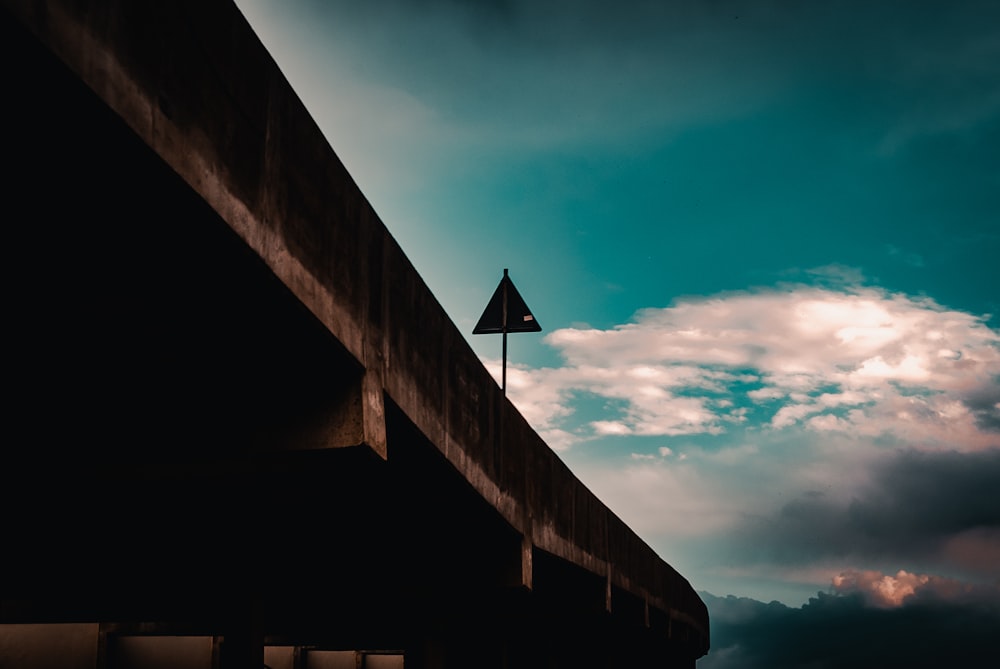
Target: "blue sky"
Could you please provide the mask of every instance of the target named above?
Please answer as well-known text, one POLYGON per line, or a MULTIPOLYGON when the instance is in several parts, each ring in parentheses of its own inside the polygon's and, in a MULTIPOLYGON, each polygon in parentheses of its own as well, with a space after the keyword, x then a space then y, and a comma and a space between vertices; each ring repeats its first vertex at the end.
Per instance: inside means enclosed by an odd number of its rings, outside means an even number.
POLYGON ((387 0, 365 2, 237 0, 239 5, 381 218, 475 350, 499 377, 500 338, 470 334, 505 267, 545 331, 510 337, 508 396, 581 479, 701 591, 799 607, 819 592, 863 596, 871 606, 900 607, 907 593, 997 591, 1000 579, 1000 438, 1000 5, 994 2, 662 2, 387 0))

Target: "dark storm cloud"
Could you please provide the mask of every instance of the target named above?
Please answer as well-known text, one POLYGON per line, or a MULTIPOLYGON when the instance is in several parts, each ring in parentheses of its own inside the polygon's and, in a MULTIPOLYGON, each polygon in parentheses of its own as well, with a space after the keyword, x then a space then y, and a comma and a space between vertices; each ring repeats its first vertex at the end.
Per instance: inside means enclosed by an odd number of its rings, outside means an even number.
MULTIPOLYGON (((931 453, 904 451, 884 461, 871 474, 871 482, 848 502, 835 501, 829 495, 816 492, 806 494, 783 506, 775 516, 750 522, 742 539, 748 546, 766 547, 767 555, 758 556, 787 564, 826 558, 919 561, 915 564, 943 566, 948 559, 961 561, 961 555, 946 556, 948 543, 956 538, 976 534, 982 537, 981 546, 997 551, 995 544, 1000 536, 1000 497, 997 493, 997 483, 1000 479, 1000 451, 931 453)), ((993 575, 1000 575, 1000 567, 993 566, 993 575)))
POLYGON ((848 516, 850 525, 863 535, 883 538, 892 543, 922 542, 926 538, 934 540, 974 528, 1000 526, 1000 499, 995 488, 1000 478, 1000 451, 988 451, 979 453, 935 453, 905 452, 877 471, 875 488, 849 505, 848 516))
POLYGON ((963 398, 963 402, 972 412, 976 419, 977 426, 982 430, 1000 432, 1000 379, 996 379, 993 384, 978 389, 968 394, 963 398))
POLYGON ((709 654, 697 662, 698 669, 749 669, 781 667, 808 667, 812 669, 906 667, 910 669, 937 667, 986 667, 996 660, 995 635, 1000 626, 1000 600, 993 591, 982 597, 967 596, 960 601, 950 601, 931 595, 912 598, 896 609, 869 608, 861 594, 835 595, 819 593, 801 608, 791 608, 777 602, 765 603, 745 598, 721 597, 700 593, 709 610, 712 646, 709 654))

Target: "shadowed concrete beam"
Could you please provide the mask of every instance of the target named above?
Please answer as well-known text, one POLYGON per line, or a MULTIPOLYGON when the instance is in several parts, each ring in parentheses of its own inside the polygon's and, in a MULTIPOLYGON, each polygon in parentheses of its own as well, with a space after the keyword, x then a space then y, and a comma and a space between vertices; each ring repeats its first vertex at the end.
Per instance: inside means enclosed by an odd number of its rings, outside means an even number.
POLYGON ((362 446, 368 446, 384 460, 387 456, 384 396, 379 373, 370 369, 342 388, 335 388, 330 396, 314 406, 302 408, 288 416, 282 425, 277 426, 275 434, 264 430, 257 435, 259 450, 272 450, 276 444, 282 450, 310 450, 362 446))

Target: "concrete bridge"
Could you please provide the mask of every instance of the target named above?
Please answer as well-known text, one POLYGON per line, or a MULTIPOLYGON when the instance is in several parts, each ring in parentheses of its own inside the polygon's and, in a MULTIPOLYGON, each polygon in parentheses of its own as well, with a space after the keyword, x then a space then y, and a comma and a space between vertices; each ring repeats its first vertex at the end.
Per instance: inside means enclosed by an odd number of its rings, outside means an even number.
POLYGON ((691 667, 709 648, 707 611, 690 584, 581 484, 510 405, 384 226, 236 7, 227 0, 0 0, 4 185, 5 435, 0 463, 3 545, 0 555, 0 667, 146 668, 317 667, 691 667))

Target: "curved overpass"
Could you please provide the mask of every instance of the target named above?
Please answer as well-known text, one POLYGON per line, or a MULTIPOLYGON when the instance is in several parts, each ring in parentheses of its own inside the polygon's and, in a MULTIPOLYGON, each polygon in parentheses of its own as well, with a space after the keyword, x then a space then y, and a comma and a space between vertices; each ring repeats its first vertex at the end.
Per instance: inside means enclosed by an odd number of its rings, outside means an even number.
POLYGON ((107 0, 100 2, 2 0, 3 65, 8 94, 3 120, 11 136, 7 212, 22 212, 8 226, 7 302, 12 334, 8 364, 10 427, 3 453, 5 509, 23 509, 11 526, 0 612, 9 637, 20 624, 98 623, 94 657, 99 666, 123 666, 123 639, 145 634, 209 636, 226 644, 211 666, 259 665, 262 647, 399 649, 408 666, 690 666, 708 650, 708 611, 690 585, 572 475, 505 398, 386 229, 236 7, 227 0, 107 0))

